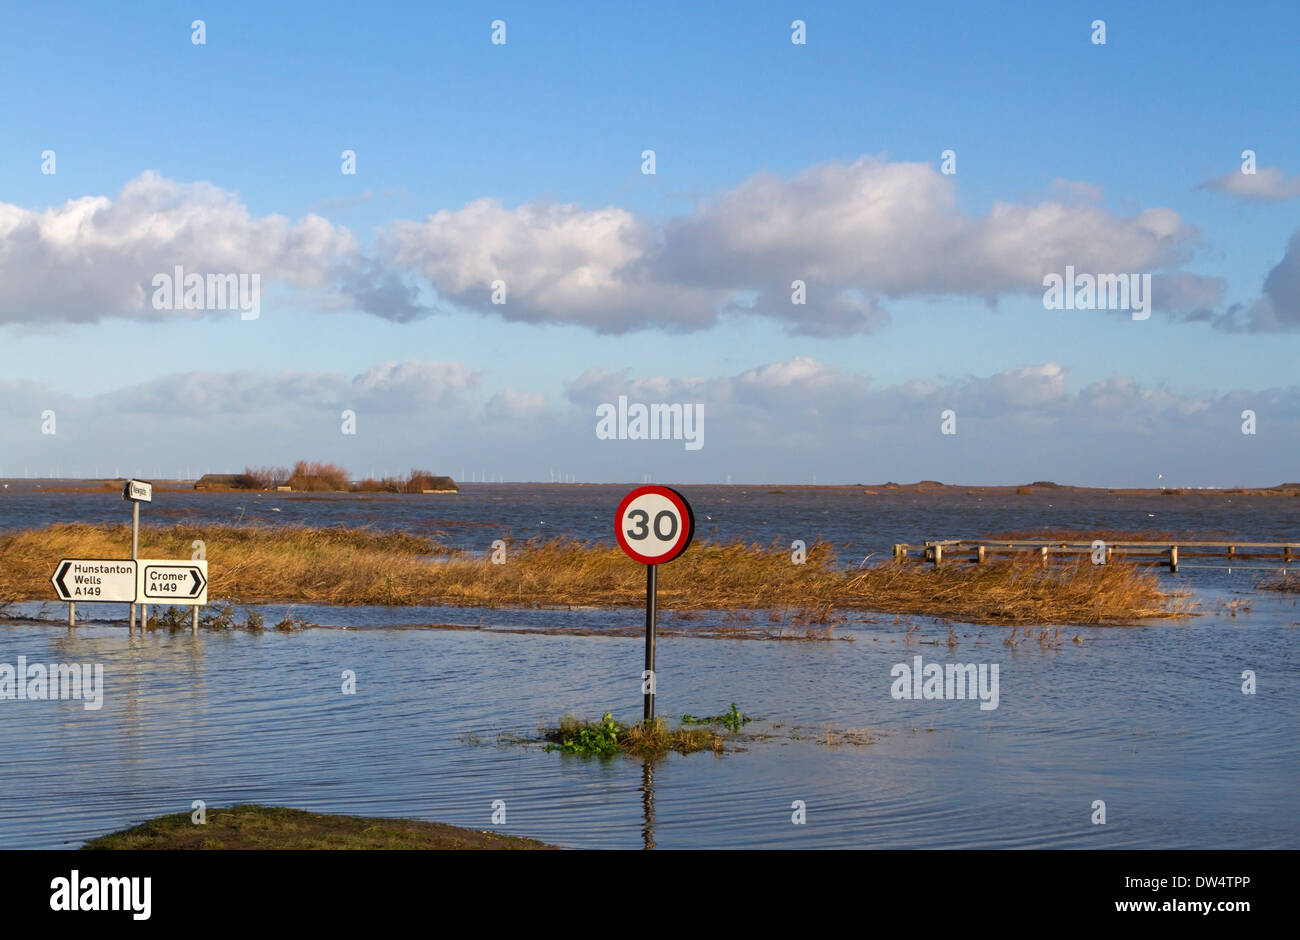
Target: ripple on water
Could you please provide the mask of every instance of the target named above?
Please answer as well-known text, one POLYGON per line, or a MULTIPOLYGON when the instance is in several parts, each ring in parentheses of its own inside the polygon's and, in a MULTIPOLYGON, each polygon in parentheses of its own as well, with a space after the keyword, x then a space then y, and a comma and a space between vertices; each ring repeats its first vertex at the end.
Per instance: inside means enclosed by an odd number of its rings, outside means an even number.
MULTIPOLYGON (((782 643, 666 637, 659 644, 659 707, 668 716, 721 712, 733 701, 757 719, 746 730, 763 734, 742 753, 673 755, 648 769, 636 759, 588 760, 493 742, 502 731, 528 735, 565 713, 638 718, 642 642, 638 638, 397 629, 321 629, 292 633, 127 636, 121 627, 92 624, 72 632, 49 623, 7 623, 0 630, 0 661, 99 662, 105 667, 104 708, 88 712, 77 702, 0 702, 0 772, 23 785, 0 790, 0 847, 59 847, 204 800, 212 806, 244 802, 284 804, 322 811, 423 818, 486 829, 495 799, 507 801, 507 830, 574 847, 762 847, 1300 847, 1300 826, 1292 810, 1299 759, 1294 748, 1300 675, 1283 601, 1261 597, 1250 614, 1150 628, 1070 629, 1086 641, 1057 648, 1001 645, 1005 630, 975 627, 956 649, 905 643, 895 627, 858 624, 855 643, 782 643), (896 701, 889 696, 893 664, 929 660, 999 663, 999 708, 983 712, 975 701, 896 701), (825 730, 870 729, 875 742, 867 746, 818 744, 825 730), (1240 692, 1241 669, 1254 667, 1262 678, 1255 697, 1240 692), (1088 823, 1096 799, 1107 801, 1107 825, 1088 823), (356 673, 357 695, 341 695, 343 670, 356 673), (806 804, 806 825, 790 822, 795 799, 806 804)), ((490 625, 621 623, 629 612, 461 611, 460 615, 490 625)), ((920 638, 946 636, 946 627, 926 625, 920 638)))

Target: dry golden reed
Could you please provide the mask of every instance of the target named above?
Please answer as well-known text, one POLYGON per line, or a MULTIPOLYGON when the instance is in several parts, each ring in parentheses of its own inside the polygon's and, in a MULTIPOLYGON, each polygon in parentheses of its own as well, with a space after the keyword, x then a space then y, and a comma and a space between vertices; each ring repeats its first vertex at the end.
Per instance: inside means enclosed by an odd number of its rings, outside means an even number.
MULTIPOLYGON (((141 529, 140 557, 190 558, 194 540, 203 540, 210 569, 210 597, 248 603, 284 602, 401 606, 424 604, 485 607, 638 606, 644 601, 645 572, 616 547, 567 539, 509 542, 506 564, 491 564, 490 553, 451 552, 429 538, 365 529, 187 525, 141 529)), ((838 565, 832 544, 819 540, 808 546, 805 564, 792 564, 788 548, 740 543, 699 542, 659 572, 659 604, 669 610, 808 608, 812 622, 825 622, 835 607, 942 617, 973 623, 1009 624, 1036 623, 1113 624, 1186 613, 1184 597, 1160 591, 1156 573, 1123 564, 1097 566, 1087 563, 1044 566, 1029 562, 955 563, 937 570, 924 564, 888 562, 855 570, 838 565)), ((112 558, 125 556, 130 534, 127 526, 64 524, 0 536, 0 601, 54 599, 49 579, 59 558, 112 558)))

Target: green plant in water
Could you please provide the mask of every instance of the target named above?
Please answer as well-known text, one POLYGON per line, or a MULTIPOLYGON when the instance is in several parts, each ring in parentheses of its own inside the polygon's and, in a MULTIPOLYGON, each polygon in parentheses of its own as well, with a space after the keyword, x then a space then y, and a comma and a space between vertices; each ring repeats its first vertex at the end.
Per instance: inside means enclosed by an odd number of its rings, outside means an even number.
POLYGON ((578 724, 574 723, 562 724, 555 742, 546 745, 544 750, 585 755, 610 756, 618 751, 618 740, 621 729, 610 713, 606 711, 598 724, 578 724))
POLYGON ((705 717, 697 717, 690 714, 684 714, 681 720, 683 724, 719 724, 734 732, 739 731, 742 726, 753 720, 751 716, 740 712, 736 703, 732 702, 728 711, 720 715, 705 717))

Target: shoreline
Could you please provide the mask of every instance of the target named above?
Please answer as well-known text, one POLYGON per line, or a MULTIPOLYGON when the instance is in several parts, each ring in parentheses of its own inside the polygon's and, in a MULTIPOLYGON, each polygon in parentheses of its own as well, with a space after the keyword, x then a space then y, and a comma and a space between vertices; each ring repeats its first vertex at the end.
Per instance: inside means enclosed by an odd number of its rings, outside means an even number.
MULTIPOLYGON (((1089 486, 1042 481, 1002 484, 966 484, 924 480, 911 483, 886 483, 818 484, 779 482, 746 483, 681 483, 682 488, 742 491, 765 491, 769 496, 789 491, 808 492, 858 492, 870 496, 899 495, 1037 495, 1182 496, 1242 496, 1300 498, 1300 481, 1261 486, 1208 487, 1204 486, 1136 487, 1089 486)), ((197 488, 198 480, 154 480, 155 491, 164 493, 266 495, 284 498, 307 496, 326 497, 378 498, 399 496, 457 495, 457 490, 447 489, 418 493, 402 493, 367 490, 260 489, 211 484, 197 488)), ((42 478, 0 478, 0 484, 23 484, 22 488, 10 492, 37 490, 43 493, 74 493, 97 494, 119 491, 126 480, 103 478, 48 478, 48 485, 43 485, 42 478)), ((618 482, 592 482, 508 481, 502 482, 456 481, 456 487, 525 487, 532 488, 613 487, 631 485, 618 482)))
POLYGON ((533 839, 413 819, 322 814, 287 807, 244 804, 226 808, 207 808, 205 824, 196 824, 189 812, 158 816, 135 825, 90 839, 80 848, 84 851, 126 850, 131 851, 162 850, 361 850, 556 850, 560 847, 533 839))

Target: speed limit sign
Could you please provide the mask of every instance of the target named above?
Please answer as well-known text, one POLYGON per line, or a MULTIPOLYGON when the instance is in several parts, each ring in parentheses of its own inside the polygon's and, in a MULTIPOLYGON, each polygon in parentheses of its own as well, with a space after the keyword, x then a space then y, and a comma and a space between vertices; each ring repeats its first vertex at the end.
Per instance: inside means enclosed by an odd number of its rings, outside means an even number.
POLYGON ((693 536, 694 518, 690 505, 680 493, 668 487, 653 485, 637 487, 625 496, 618 506, 615 517, 615 532, 619 546, 630 558, 646 566, 646 629, 645 666, 642 673, 643 717, 645 721, 653 720, 655 697, 655 651, 657 572, 658 566, 679 556, 688 546, 693 536))
POLYGON ((626 495, 619 505, 616 514, 616 537, 621 548, 632 559, 646 565, 656 565, 668 562, 680 555, 689 545, 693 536, 694 518, 691 508, 682 495, 669 487, 648 485, 636 488, 626 495))

